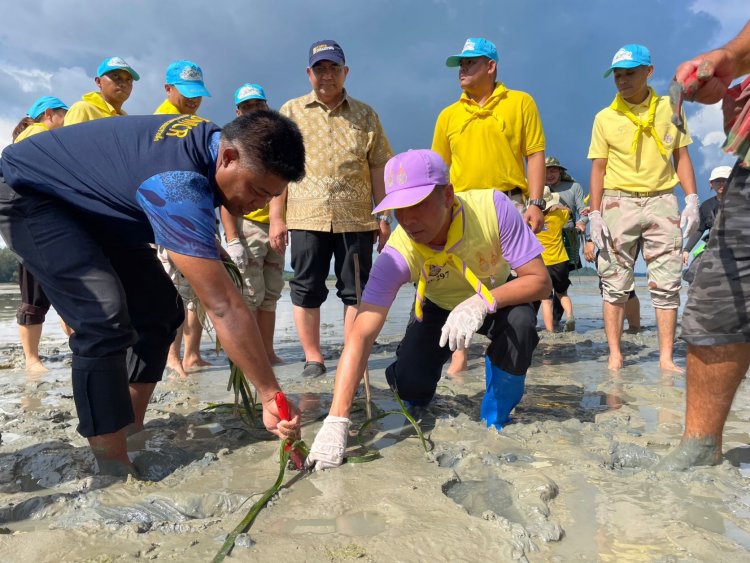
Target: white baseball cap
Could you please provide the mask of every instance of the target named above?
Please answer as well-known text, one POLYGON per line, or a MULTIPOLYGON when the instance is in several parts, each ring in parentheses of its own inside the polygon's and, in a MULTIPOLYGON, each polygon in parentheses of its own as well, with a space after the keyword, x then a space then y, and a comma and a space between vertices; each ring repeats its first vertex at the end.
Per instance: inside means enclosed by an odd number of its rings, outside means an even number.
POLYGON ((709 182, 713 181, 720 178, 727 179, 731 174, 732 170, 732 166, 719 166, 712 170, 709 178, 709 182))

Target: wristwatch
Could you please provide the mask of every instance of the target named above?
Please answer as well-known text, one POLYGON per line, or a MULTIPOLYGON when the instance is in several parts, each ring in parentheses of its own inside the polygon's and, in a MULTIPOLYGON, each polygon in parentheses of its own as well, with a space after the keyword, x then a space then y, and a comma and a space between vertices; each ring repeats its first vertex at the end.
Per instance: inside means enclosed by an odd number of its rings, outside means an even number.
POLYGON ((546 200, 542 198, 538 198, 540 199, 532 199, 528 200, 528 206, 533 205, 537 206, 540 210, 544 211, 546 208, 546 200))
POLYGON ((378 215, 375 217, 377 221, 381 221, 384 222, 389 225, 392 223, 392 216, 388 214, 384 214, 382 215, 378 215))

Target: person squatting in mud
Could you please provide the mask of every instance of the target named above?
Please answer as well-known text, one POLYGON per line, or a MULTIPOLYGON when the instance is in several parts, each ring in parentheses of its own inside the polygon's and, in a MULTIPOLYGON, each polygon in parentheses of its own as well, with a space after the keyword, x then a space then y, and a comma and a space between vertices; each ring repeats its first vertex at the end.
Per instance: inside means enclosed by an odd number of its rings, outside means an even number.
POLYGON ((485 360, 487 388, 481 406, 481 416, 489 426, 501 428, 524 393, 525 376, 538 341, 535 310, 530 303, 548 296, 552 285, 541 257, 542 247, 509 198, 498 190, 470 190, 455 195, 444 160, 431 150, 412 150, 392 157, 385 166, 386 195, 372 213, 394 210, 398 225, 375 262, 359 310, 338 365, 331 409, 312 445, 307 464, 318 469, 333 468, 343 463, 353 399, 374 343, 401 285, 417 282, 415 306, 394 361, 386 370, 387 383, 412 407, 426 406, 433 399, 444 363, 450 359, 452 350, 467 348, 476 331, 491 339, 485 360))

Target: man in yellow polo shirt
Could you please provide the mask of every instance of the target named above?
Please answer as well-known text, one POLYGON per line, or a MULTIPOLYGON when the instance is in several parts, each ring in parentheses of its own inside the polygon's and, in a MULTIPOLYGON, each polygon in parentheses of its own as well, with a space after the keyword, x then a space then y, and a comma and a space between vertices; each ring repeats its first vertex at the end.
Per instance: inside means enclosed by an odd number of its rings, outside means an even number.
POLYGON ((455 195, 442 157, 431 150, 413 150, 391 157, 385 168, 386 195, 372 213, 394 210, 399 224, 376 260, 362 298, 362 303, 338 364, 331 408, 311 447, 307 464, 318 469, 334 468, 343 462, 353 400, 375 340, 402 285, 417 283, 417 300, 394 361, 385 371, 387 382, 414 409, 427 406, 435 395, 442 371, 453 350, 466 348, 477 331, 490 339, 485 358, 486 390, 481 402, 480 415, 488 427, 503 428, 510 420, 510 414, 524 394, 525 377, 538 341, 535 311, 529 303, 550 295, 551 281, 540 255, 543 249, 509 199, 496 190, 470 190, 455 195), (512 268, 518 275, 509 277, 512 268))
POLYGON ((649 49, 641 45, 629 44, 617 51, 605 77, 614 72, 614 80, 618 93, 613 103, 596 114, 588 157, 592 162, 590 185, 591 210, 589 217, 591 239, 600 250, 598 268, 603 287, 603 314, 609 349, 609 369, 618 370, 624 365, 620 345, 626 300, 634 287, 634 264, 639 242, 648 268, 649 288, 655 309, 659 337, 660 367, 665 370, 682 371, 673 363, 673 347, 680 296, 682 261, 681 251, 683 234, 688 237, 699 223, 698 204, 694 173, 687 147, 692 141, 687 130, 681 131, 671 122, 672 110, 668 97, 659 97, 647 82, 653 73, 649 49), (686 194, 686 206, 681 217, 673 190, 678 182, 686 194))
MULTIPOLYGON (((283 284, 284 253, 278 253, 270 246, 269 235, 270 221, 268 204, 263 208, 252 212, 239 219, 234 218, 223 206, 221 211, 227 245, 227 252, 243 274, 245 285, 244 293, 245 301, 255 316, 268 360, 273 366, 284 362, 275 354, 273 344, 276 315, 276 305, 281 295, 283 284)), ((255 111, 268 109, 267 99, 264 89, 258 84, 247 83, 237 89, 234 98, 236 115, 240 116, 255 111)))
MULTIPOLYGON (((176 267, 167 255, 166 248, 157 247, 160 260, 183 300, 185 308, 185 322, 177 329, 175 339, 169 349, 166 367, 182 378, 188 377, 186 370, 209 366, 212 365, 201 357, 200 344, 203 328, 198 313, 198 301, 197 296, 185 277, 176 267), (185 352, 181 358, 180 352, 184 336, 185 352)), ((167 67, 165 79, 165 89, 168 98, 154 110, 154 114, 179 114, 196 115, 203 96, 211 96, 204 84, 202 69, 196 64, 187 60, 179 60, 172 63, 167 67)))
POLYGON ((119 57, 111 57, 104 60, 99 66, 94 80, 99 88, 99 92, 93 91, 84 95, 81 100, 73 104, 69 109, 65 117, 64 125, 66 126, 101 118, 117 116, 126 114, 122 107, 132 93, 133 81, 139 80, 139 74, 125 61, 119 57))
MULTIPOLYGON (((431 149, 441 155, 450 169, 450 178, 456 192, 460 193, 469 189, 492 188, 503 192, 511 199, 535 232, 539 232, 544 225, 542 192, 545 179, 545 139, 540 117, 533 98, 527 93, 507 89, 502 82, 497 81, 498 54, 495 44, 485 38, 468 38, 460 54, 447 58, 446 67, 459 67, 459 82, 463 92, 459 100, 443 110, 437 120, 431 149)), ((457 373, 466 369, 466 352, 460 351, 455 354, 447 372, 457 373)))

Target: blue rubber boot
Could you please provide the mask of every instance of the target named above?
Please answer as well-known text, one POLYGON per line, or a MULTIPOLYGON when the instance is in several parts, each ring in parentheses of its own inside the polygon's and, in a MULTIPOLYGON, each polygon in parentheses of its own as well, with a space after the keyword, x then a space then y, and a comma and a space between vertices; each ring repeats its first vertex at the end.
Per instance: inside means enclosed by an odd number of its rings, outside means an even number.
POLYGON ((520 401, 524 393, 526 376, 512 375, 492 364, 489 358, 485 357, 486 390, 481 406, 481 418, 486 421, 488 427, 493 426, 499 430, 510 421, 510 414, 513 409, 520 401))

